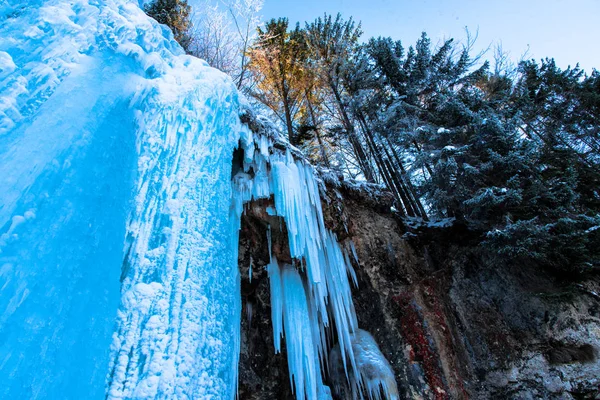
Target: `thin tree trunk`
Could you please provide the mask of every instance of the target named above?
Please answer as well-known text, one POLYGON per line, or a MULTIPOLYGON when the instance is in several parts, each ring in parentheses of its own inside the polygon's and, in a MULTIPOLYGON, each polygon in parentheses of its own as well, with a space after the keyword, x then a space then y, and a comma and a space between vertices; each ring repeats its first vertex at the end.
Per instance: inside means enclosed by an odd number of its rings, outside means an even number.
MULTIPOLYGON (((426 168, 431 178, 433 176, 433 172, 432 169, 427 162, 424 161, 423 163, 425 168, 426 168)), ((415 147, 420 154, 422 154, 422 151, 416 140, 413 140, 413 145, 414 143, 415 147)))
POLYGON ((312 123, 314 127, 315 132, 319 145, 321 151, 321 155, 323 159, 325 166, 329 168, 330 164, 320 132, 320 129, 318 128, 312 104, 309 98, 308 91, 305 92, 305 97, 307 104, 312 123))
POLYGON ((348 116, 338 91, 334 84, 330 81, 330 88, 334 95, 340 113, 342 117, 343 124, 347 131, 352 145, 355 150, 355 152, 363 173, 367 181, 374 182, 374 177, 370 167, 367 163, 367 157, 365 152, 356 135, 355 129, 348 116))
POLYGON ((414 186, 404 166, 402 161, 397 153, 397 152, 390 140, 386 137, 387 142, 392 151, 395 160, 401 171, 402 176, 404 181, 413 200, 417 207, 420 212, 421 216, 424 220, 428 220, 427 214, 419 198, 416 193, 414 186))
MULTIPOLYGON (((381 176, 388 188, 394 196, 401 209, 407 209, 404 203, 401 193, 401 188, 397 186, 391 175, 392 171, 389 170, 383 161, 380 155, 371 142, 367 140, 368 147, 370 150, 375 161, 375 163, 380 172, 381 176)), ((403 215, 406 215, 406 212, 399 210, 403 215)))
POLYGON ((390 162, 382 157, 382 153, 373 136, 362 113, 357 112, 358 119, 364 133, 367 143, 380 170, 385 176, 387 182, 388 188, 394 192, 396 199, 404 208, 409 216, 418 216, 418 212, 413 205, 411 200, 408 196, 408 191, 402 179, 399 179, 395 171, 390 162))
POLYGON ((282 97, 284 108, 286 126, 288 133, 288 139, 291 145, 293 142, 293 125, 290 106, 288 96, 288 92, 286 88, 285 82, 282 78, 281 84, 282 92, 283 96, 282 97))
MULTIPOLYGON (((555 136, 562 144, 566 146, 570 149, 579 157, 581 161, 589 167, 597 171, 597 167, 593 164, 583 155, 572 147, 572 146, 563 139, 558 136, 555 136)), ((535 135, 547 145, 553 147, 551 143, 549 143, 548 139, 540 133, 529 123, 524 121, 528 129, 532 131, 535 135)), ((531 138, 530 133, 525 130, 521 127, 519 128, 531 138)), ((538 120, 537 122, 541 123, 543 126, 543 123, 538 120)))

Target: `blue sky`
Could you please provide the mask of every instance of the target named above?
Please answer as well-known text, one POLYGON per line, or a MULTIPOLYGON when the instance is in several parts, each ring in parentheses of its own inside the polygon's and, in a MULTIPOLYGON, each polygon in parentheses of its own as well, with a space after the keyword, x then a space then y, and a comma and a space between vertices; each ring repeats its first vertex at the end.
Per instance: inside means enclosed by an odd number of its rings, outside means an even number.
POLYGON ((487 48, 490 43, 501 42, 504 49, 510 52, 513 59, 518 59, 529 46, 529 58, 554 57, 559 65, 564 68, 577 62, 590 73, 593 66, 600 70, 600 0, 417 0, 265 0, 263 15, 265 19, 283 16, 288 17, 292 23, 312 20, 326 12, 334 14, 340 12, 346 17, 352 16, 363 23, 364 36, 388 36, 402 40, 405 45, 414 43, 422 31, 426 31, 434 42, 449 37, 465 39, 464 26, 474 33, 479 27, 478 49, 487 48))

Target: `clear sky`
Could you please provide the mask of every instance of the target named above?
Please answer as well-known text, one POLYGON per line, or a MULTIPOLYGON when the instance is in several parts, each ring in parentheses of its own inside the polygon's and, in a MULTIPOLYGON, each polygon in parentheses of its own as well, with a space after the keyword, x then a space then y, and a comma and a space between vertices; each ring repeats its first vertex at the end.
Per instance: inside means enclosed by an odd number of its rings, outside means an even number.
POLYGON ((326 12, 333 14, 341 12, 345 18, 351 16, 362 21, 365 39, 372 36, 390 36, 395 39, 400 39, 406 47, 416 41, 422 31, 426 31, 434 43, 444 38, 453 37, 463 41, 465 25, 472 33, 479 29, 478 49, 487 48, 490 43, 501 42, 504 50, 509 51, 512 58, 517 60, 528 47, 530 58, 554 57, 561 68, 578 63, 590 73, 593 66, 600 70, 600 0, 265 0, 263 15, 265 19, 286 16, 292 23, 312 20, 326 12))

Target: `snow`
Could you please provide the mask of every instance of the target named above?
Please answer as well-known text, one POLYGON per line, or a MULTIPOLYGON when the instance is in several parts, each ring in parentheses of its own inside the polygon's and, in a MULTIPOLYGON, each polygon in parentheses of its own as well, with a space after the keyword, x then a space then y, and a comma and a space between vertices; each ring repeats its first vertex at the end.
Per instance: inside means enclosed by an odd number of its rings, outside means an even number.
POLYGON ((296 265, 279 265, 274 256, 269 264, 275 349, 279 353, 284 334, 293 387, 298 399, 331 399, 331 395, 321 378, 334 328, 341 347, 340 359, 347 377, 360 368, 351 342, 358 329, 348 277, 357 282, 349 258, 355 249, 342 247, 324 224, 317 176, 311 166, 277 136, 254 132, 239 121, 244 104, 229 77, 208 67, 204 61, 185 55, 168 30, 145 15, 136 1, 44 0, 0 3, 0 230, 0 398, 54 399, 59 398, 156 398, 235 399, 240 345, 241 295, 237 263, 240 222, 245 202, 273 196, 274 206, 266 211, 283 219, 288 229, 290 249, 296 265), (245 152, 240 166, 232 166, 232 154, 239 145, 245 152))
POLYGON ((451 227, 455 223, 456 219, 452 217, 450 218, 444 218, 430 221, 426 221, 421 218, 415 217, 403 217, 403 221, 407 227, 414 230, 425 229, 438 229, 451 227))

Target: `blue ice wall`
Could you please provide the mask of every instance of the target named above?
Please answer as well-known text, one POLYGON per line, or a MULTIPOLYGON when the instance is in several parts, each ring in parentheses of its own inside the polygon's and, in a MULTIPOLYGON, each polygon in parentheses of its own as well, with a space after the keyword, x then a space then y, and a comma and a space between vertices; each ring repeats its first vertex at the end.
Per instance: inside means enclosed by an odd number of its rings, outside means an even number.
MULTIPOLYGON (((109 347, 120 290, 119 279, 128 206, 131 200, 135 154, 132 119, 122 112, 128 104, 123 101, 91 105, 90 112, 105 113, 106 118, 98 120, 85 118, 79 123, 69 120, 45 124, 23 124, 15 134, 21 136, 10 148, 12 154, 7 154, 6 147, 2 148, 3 169, 9 165, 14 168, 2 175, 5 179, 18 171, 14 163, 4 163, 8 159, 14 162, 17 154, 24 152, 29 156, 21 160, 25 170, 38 172, 14 205, 11 216, 2 229, 0 261, 0 311, 0 354, 2 373, 0 377, 0 398, 12 399, 49 398, 101 398, 104 393, 104 383, 109 354, 109 347), (69 145, 44 163, 35 156, 47 143, 38 139, 52 132, 60 133, 54 140, 69 140, 69 145)), ((54 98, 43 106, 38 115, 52 121, 54 98)), ((74 95, 74 106, 81 111, 85 102, 74 95)))
POLYGON ((185 56, 169 32, 141 12, 137 1, 50 0, 33 2, 8 0, 0 4, 0 399, 38 399, 151 398, 230 398, 235 390, 239 328, 239 292, 237 270, 237 243, 233 244, 229 214, 231 198, 231 156, 240 133, 238 94, 229 79, 200 60, 185 56))

